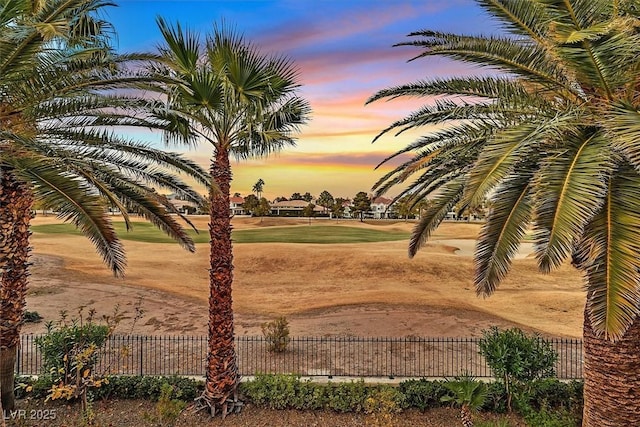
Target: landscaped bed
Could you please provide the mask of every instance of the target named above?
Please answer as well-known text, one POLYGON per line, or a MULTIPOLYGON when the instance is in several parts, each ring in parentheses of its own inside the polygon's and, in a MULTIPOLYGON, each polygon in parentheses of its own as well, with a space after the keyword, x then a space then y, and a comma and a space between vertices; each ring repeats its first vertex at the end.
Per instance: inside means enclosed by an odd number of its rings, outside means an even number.
MULTIPOLYGON (((174 425, 178 427, 207 426, 244 427, 314 426, 323 427, 362 426, 366 425, 454 427, 460 425, 460 411, 453 408, 436 408, 424 412, 412 409, 393 415, 387 424, 381 422, 377 424, 374 416, 358 413, 338 413, 328 410, 310 411, 265 409, 248 404, 240 414, 229 415, 224 421, 219 417, 213 419, 204 412, 195 412, 192 407, 186 408, 178 417, 174 425)), ((158 421, 156 411, 156 403, 148 400, 135 399, 131 400, 109 400, 94 402, 92 409, 95 414, 95 426, 134 427, 141 427, 165 425, 158 421)), ((73 427, 86 425, 80 413, 79 405, 53 402, 44 402, 40 400, 18 401, 19 408, 26 410, 25 419, 9 421, 8 425, 29 426, 73 427), (55 419, 44 421, 36 419, 37 413, 30 411, 50 410, 49 414, 55 415, 55 419)), ((516 415, 504 415, 489 413, 478 413, 476 417, 476 426, 491 425, 520 427, 527 425, 516 415), (508 424, 498 424, 497 420, 508 420, 508 424)))
MULTIPOLYGON (((88 411, 83 415, 79 401, 45 400, 52 383, 44 376, 38 380, 19 378, 17 412, 8 415, 9 425, 24 426, 82 426, 86 425, 107 426, 191 426, 195 425, 254 426, 437 426, 453 427, 461 424, 459 405, 445 402, 451 394, 451 381, 406 380, 396 386, 366 384, 362 381, 323 384, 306 381, 290 375, 259 375, 254 380, 241 384, 239 397, 246 404, 241 412, 228 415, 224 422, 218 417, 213 419, 203 411, 197 411, 193 404, 194 398, 202 392, 203 383, 185 377, 111 377, 99 387, 90 389, 88 411)), ((513 413, 507 413, 505 387, 498 382, 487 384, 487 394, 473 416, 476 426, 521 426, 570 427, 579 425, 582 389, 581 382, 564 383, 553 378, 530 383, 514 404, 513 413)))

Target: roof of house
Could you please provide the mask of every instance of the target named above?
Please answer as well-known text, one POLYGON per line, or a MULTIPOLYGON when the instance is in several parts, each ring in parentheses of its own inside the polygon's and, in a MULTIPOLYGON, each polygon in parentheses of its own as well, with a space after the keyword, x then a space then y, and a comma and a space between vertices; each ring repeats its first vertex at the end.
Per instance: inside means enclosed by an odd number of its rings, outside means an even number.
POLYGON ((240 204, 244 203, 244 198, 242 197, 230 197, 230 202, 238 204, 240 204))
POLYGON ((388 199, 384 197, 376 197, 372 202, 372 204, 377 204, 390 205, 392 201, 392 199, 388 199))
POLYGON ((309 202, 302 200, 290 200, 286 201, 282 201, 271 204, 271 208, 290 209, 298 209, 306 207, 309 203, 309 202))

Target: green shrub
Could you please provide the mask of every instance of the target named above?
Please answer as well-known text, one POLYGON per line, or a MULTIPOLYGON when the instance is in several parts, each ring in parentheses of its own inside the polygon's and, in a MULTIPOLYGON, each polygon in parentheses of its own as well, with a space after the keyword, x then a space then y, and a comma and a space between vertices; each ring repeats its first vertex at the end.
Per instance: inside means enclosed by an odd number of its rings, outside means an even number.
POLYGON ((363 380, 358 381, 338 383, 336 384, 329 384, 327 387, 327 407, 337 412, 363 412, 365 401, 369 394, 369 389, 365 384, 363 380))
POLYGON ((14 386, 15 394, 17 399, 23 399, 27 397, 31 397, 39 399, 42 399, 47 397, 53 384, 52 380, 50 376, 43 375, 36 378, 29 376, 21 376, 15 378, 15 388, 14 386))
MULTIPOLYGON (((91 395, 93 399, 105 399, 109 398, 128 399, 139 399, 158 400, 162 394, 162 388, 165 383, 171 386, 172 392, 171 399, 178 399, 186 402, 193 400, 200 395, 204 387, 204 382, 189 378, 176 376, 163 377, 159 376, 108 376, 100 387, 91 389, 91 395)), ((23 398, 30 397, 37 398, 45 398, 51 389, 52 381, 49 376, 29 377, 24 376, 16 379, 16 398, 23 398)))
POLYGON ((573 415, 565 410, 553 410, 543 407, 538 410, 533 410, 523 416, 528 427, 577 427, 582 423, 573 415))
POLYGON ((495 382, 487 383, 488 391, 487 398, 482 408, 483 412, 484 411, 499 413, 503 413, 507 412, 507 398, 505 385, 501 382, 495 382))
POLYGON ((418 380, 410 380, 404 381, 399 384, 399 390, 404 396, 404 403, 405 407, 413 407, 423 411, 432 408, 436 408, 441 406, 441 398, 447 394, 447 390, 442 381, 429 381, 425 379, 420 379, 418 380))
POLYGON ((316 410, 323 409, 327 404, 327 396, 326 389, 328 388, 324 385, 315 383, 309 380, 298 382, 296 396, 293 404, 293 408, 301 410, 316 410))
POLYGON ((43 318, 37 311, 31 311, 25 310, 24 313, 24 322, 27 323, 36 323, 40 322, 43 318))
POLYGON ((474 412, 482 408, 486 400, 488 392, 487 386, 485 383, 478 381, 473 377, 469 375, 457 377, 453 380, 448 380, 443 384, 448 392, 445 396, 441 397, 441 402, 448 402, 461 407, 465 407, 474 412))
POLYGON ((577 410, 581 411, 583 403, 583 381, 562 382, 556 379, 547 378, 535 381, 530 384, 529 391, 529 404, 533 409, 538 410, 544 407, 555 409, 577 410))
POLYGON ((280 352, 285 352, 290 339, 290 331, 286 317, 282 316, 273 321, 262 324, 261 329, 267 343, 269 351, 280 352))
POLYGON ((515 328, 500 330, 496 327, 492 327, 488 330, 483 331, 483 338, 479 341, 480 352, 485 358, 497 379, 510 381, 514 380, 523 382, 555 376, 555 366, 558 356, 552 346, 537 335, 529 336, 519 329, 515 328))
POLYGON ((277 375, 261 374, 256 376, 255 380, 241 384, 241 391, 255 403, 273 409, 283 409, 291 407, 295 407, 296 399, 296 392, 299 387, 300 381, 299 376, 291 375, 277 375))
MULTIPOLYGON (((52 376, 54 382, 65 380, 62 376, 67 375, 74 371, 74 364, 78 355, 85 353, 91 348, 101 348, 108 338, 110 331, 108 325, 101 325, 90 322, 84 324, 73 322, 69 324, 61 323, 57 324, 49 323, 45 335, 36 338, 35 342, 42 354, 43 364, 43 374, 52 376)), ((83 363, 84 368, 92 369, 97 359, 97 351, 92 351, 83 363)))
POLYGON ((166 382, 161 384, 160 395, 152 413, 146 413, 144 417, 155 425, 171 427, 175 424, 180 414, 187 405, 184 401, 172 398, 176 393, 175 388, 166 382))
POLYGON ((535 427, 568 427, 580 425, 582 416, 583 404, 582 394, 583 382, 575 381, 567 383, 554 379, 542 379, 530 383, 524 393, 516 400, 518 412, 523 415, 528 424, 535 427))
POLYGON ((162 388, 164 384, 168 384, 173 389, 172 399, 178 399, 184 401, 191 401, 201 394, 204 386, 202 381, 198 381, 190 378, 175 376, 161 377, 163 376, 107 376, 108 382, 99 388, 92 390, 95 398, 145 399, 152 400, 158 400, 162 393, 162 388))
POLYGON ((507 396, 507 408, 511 411, 511 402, 515 394, 523 393, 523 384, 537 379, 555 376, 555 365, 558 355, 549 343, 545 342, 537 335, 529 336, 519 329, 515 328, 500 331, 497 327, 492 327, 488 330, 483 331, 483 336, 479 343, 480 354, 484 356, 496 379, 504 382, 507 396))
MULTIPOLYGON (((370 389, 375 391, 376 387, 368 387, 361 381, 342 383, 317 384, 310 381, 301 381, 299 377, 294 375, 263 375, 257 375, 254 380, 240 384, 240 392, 256 405, 277 409, 293 408, 298 409, 320 409, 324 408, 331 409, 337 412, 363 412, 365 407, 365 401, 370 395, 370 389)), ((398 404, 403 406, 402 399, 399 399, 398 404)))

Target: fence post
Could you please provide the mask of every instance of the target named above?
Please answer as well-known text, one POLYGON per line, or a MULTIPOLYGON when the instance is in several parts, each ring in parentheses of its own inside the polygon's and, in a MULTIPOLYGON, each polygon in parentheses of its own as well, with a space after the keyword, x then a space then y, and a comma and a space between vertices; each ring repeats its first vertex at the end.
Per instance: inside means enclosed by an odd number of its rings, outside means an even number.
POLYGON ((387 338, 387 343, 388 341, 390 352, 389 350, 390 358, 390 366, 389 379, 394 379, 393 360, 393 354, 394 340, 392 339, 387 338))
POLYGON ((138 338, 140 342, 139 349, 139 364, 140 362, 139 371, 139 375, 142 376, 143 374, 143 350, 144 346, 143 342, 143 338, 145 339, 144 341, 146 341, 146 336, 140 336, 136 337, 138 338))
POLYGON ((28 337, 23 335, 22 337, 21 335, 20 345, 17 346, 16 353, 16 371, 15 375, 16 377, 20 376, 21 360, 21 351, 22 345, 25 340, 28 340, 28 337))

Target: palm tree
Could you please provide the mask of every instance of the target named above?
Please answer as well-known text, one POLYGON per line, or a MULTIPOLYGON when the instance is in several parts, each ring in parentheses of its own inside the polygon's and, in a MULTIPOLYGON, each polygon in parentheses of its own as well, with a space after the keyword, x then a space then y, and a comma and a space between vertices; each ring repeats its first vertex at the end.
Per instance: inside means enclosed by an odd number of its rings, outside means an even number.
POLYGON ((0 146, 0 385, 4 410, 14 407, 13 386, 14 367, 29 275, 29 228, 34 200, 57 209, 61 218, 74 223, 94 244, 111 270, 122 276, 126 263, 123 248, 115 233, 105 209, 110 205, 118 206, 129 226, 128 211, 141 214, 190 250, 194 249, 193 242, 169 213, 176 211, 165 197, 155 191, 153 187, 169 189, 195 201, 202 198, 170 172, 181 171, 208 185, 208 174, 196 165, 175 154, 164 153, 145 144, 122 138, 105 128, 116 125, 162 127, 163 122, 136 116, 135 112, 147 101, 115 93, 111 90, 125 87, 132 78, 122 69, 128 58, 113 56, 108 47, 108 23, 97 19, 96 12, 109 3, 98 0, 74 0, 39 2, 24 0, 7 0, 0 8, 0 146))
POLYGON ((375 187, 379 195, 413 177, 403 193, 436 196, 411 237, 409 252, 412 257, 455 204, 463 208, 479 206, 487 195, 493 206, 480 235, 475 257, 477 294, 490 296, 508 271, 517 248, 530 222, 534 224, 537 263, 542 272, 550 272, 569 260, 585 275, 586 301, 584 322, 585 426, 617 426, 640 425, 640 257, 640 237, 637 226, 640 222, 640 112, 640 67, 637 1, 587 0, 477 0, 478 4, 504 25, 505 34, 491 37, 459 35, 425 30, 410 34, 417 38, 404 44, 423 49, 417 57, 441 56, 492 69, 493 75, 425 80, 380 91, 368 101, 405 96, 437 96, 437 101, 390 125, 382 134, 438 123, 441 130, 427 134, 395 154, 414 152, 413 157, 380 179, 375 187))
POLYGON ((252 191, 256 193, 256 196, 260 199, 262 195, 263 189, 265 182, 260 178, 254 185, 252 191))
POLYGON ((293 134, 307 119, 309 112, 308 103, 294 94, 298 88, 296 71, 288 60, 278 57, 266 57, 233 30, 217 26, 202 46, 198 35, 182 29, 179 24, 174 27, 168 26, 162 18, 157 20, 166 45, 161 48, 161 62, 150 66, 159 79, 174 83, 156 87, 167 91, 168 99, 166 107, 158 112, 162 117, 173 117, 174 128, 166 134, 169 141, 197 140, 209 143, 214 151, 210 169, 213 183, 221 191, 210 194, 210 235, 211 239, 208 343, 208 358, 205 391, 199 400, 214 416, 218 411, 224 416, 233 410, 237 401, 236 391, 239 379, 234 342, 232 300, 233 262, 229 208, 229 192, 231 179, 230 154, 239 159, 266 155, 295 143, 293 134))
POLYGON ((488 392, 486 384, 475 380, 472 376, 465 375, 452 381, 448 381, 444 383, 444 387, 448 389, 451 394, 440 397, 442 402, 450 402, 461 408, 461 419, 463 427, 473 427, 472 413, 478 411, 483 405, 486 399, 488 392))

